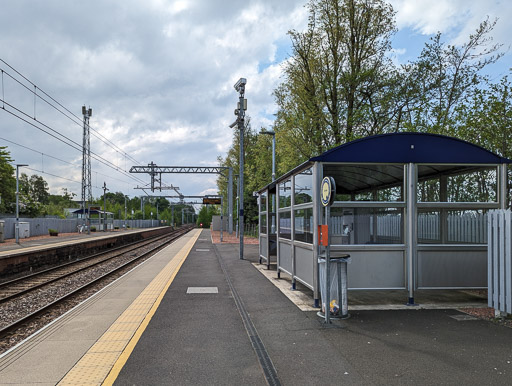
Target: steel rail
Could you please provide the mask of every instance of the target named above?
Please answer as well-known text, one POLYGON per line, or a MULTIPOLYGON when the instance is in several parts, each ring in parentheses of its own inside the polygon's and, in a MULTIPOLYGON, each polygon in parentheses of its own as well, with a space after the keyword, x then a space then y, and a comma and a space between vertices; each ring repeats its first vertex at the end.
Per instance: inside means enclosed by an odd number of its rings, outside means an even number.
POLYGON ((37 284, 0 298, 0 304, 10 300, 16 297, 41 287, 62 279, 68 276, 118 257, 125 253, 132 251, 150 243, 154 242, 169 236, 169 234, 154 236, 150 238, 126 244, 118 247, 112 248, 107 251, 99 252, 83 258, 69 262, 37 272, 18 278, 5 282, 0 283, 0 291, 6 291, 9 287, 18 286, 24 282, 28 282, 35 279, 40 278, 45 281, 37 284), (51 277, 45 280, 44 275, 57 274, 59 270, 63 270, 71 267, 74 265, 79 265, 91 260, 102 256, 108 253, 113 253, 122 249, 126 249, 126 250, 110 257, 75 270, 55 277, 51 277))
MULTIPOLYGON (((83 291, 127 267, 128 266, 166 246, 168 242, 166 242, 134 258, 118 267, 117 267, 110 271, 77 288, 35 311, 0 329, 0 338, 3 338, 13 332, 24 324, 49 311, 54 307, 62 303, 83 291)), ((175 236, 169 242, 175 240, 191 230, 193 227, 180 228, 176 233, 175 233, 170 236, 175 236)))

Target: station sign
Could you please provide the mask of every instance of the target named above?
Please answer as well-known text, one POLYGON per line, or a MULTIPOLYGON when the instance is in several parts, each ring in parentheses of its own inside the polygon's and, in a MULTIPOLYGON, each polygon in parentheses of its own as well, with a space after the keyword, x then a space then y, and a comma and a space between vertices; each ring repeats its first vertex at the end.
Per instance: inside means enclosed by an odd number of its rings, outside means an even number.
POLYGON ((321 193, 321 202, 324 207, 330 206, 333 203, 335 194, 336 194, 336 188, 335 181, 333 177, 324 177, 321 183, 321 187, 320 191, 321 193))
POLYGON ((208 204, 213 205, 220 205, 221 203, 221 198, 203 198, 203 204, 206 205, 208 204))

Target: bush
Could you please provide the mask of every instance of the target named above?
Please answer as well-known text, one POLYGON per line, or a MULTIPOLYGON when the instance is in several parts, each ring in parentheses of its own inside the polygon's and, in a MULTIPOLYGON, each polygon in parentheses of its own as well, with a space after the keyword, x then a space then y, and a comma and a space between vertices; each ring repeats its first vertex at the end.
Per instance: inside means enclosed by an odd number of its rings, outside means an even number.
POLYGON ((51 237, 52 236, 56 236, 58 235, 58 231, 54 229, 50 228, 49 227, 48 231, 51 237))
POLYGON ((90 229, 92 232, 96 232, 96 227, 95 226, 91 226, 90 229))

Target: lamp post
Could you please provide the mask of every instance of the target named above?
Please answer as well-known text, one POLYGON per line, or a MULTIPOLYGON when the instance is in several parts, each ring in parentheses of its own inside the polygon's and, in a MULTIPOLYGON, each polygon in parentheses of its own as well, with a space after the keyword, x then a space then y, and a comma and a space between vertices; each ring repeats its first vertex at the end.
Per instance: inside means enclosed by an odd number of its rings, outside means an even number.
POLYGON ((125 194, 124 199, 124 228, 126 231, 126 227, 127 211, 127 197, 125 194))
POLYGON ((106 232, 107 226, 107 220, 106 201, 106 192, 110 190, 106 188, 106 183, 105 181, 103 187, 104 193, 103 197, 104 199, 104 203, 103 218, 104 216, 103 223, 103 232, 106 232))
POLYGON ((19 168, 21 167, 28 166, 28 164, 16 164, 16 215, 15 236, 15 241, 18 245, 19 243, 19 168))
POLYGON ((276 174, 275 167, 275 140, 275 131, 268 130, 262 129, 259 134, 263 134, 272 135, 272 182, 275 181, 276 174))
POLYGON ((239 100, 237 108, 235 112, 237 119, 230 127, 238 126, 240 135, 239 138, 240 145, 239 168, 239 217, 240 253, 239 257, 243 260, 244 225, 244 201, 243 197, 244 187, 244 137, 245 115, 245 110, 247 110, 247 101, 245 98, 245 86, 248 81, 244 78, 240 78, 234 86, 235 90, 239 93, 239 100))

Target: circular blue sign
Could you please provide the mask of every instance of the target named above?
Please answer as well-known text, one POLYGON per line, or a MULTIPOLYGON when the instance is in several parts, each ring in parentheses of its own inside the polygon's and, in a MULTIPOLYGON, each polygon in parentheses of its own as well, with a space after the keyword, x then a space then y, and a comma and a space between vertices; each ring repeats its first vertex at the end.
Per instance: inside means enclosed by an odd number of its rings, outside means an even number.
POLYGON ((330 206, 334 200, 335 192, 335 182, 333 178, 331 177, 324 177, 322 181, 321 186, 320 192, 322 205, 325 206, 330 206))

